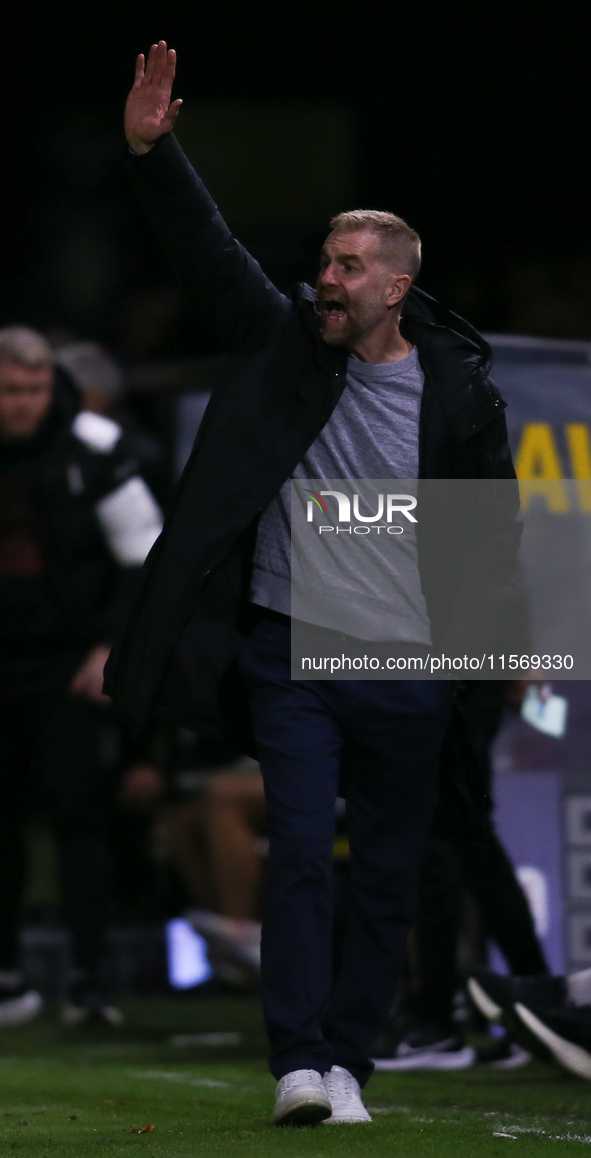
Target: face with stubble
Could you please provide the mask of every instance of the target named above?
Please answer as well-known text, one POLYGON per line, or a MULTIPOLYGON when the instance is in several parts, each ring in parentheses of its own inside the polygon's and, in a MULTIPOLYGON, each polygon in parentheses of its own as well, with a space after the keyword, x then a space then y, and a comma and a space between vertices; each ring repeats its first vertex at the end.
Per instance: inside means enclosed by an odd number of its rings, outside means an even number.
POLYGON ((13 360, 5 360, 0 363, 0 441, 15 443, 33 437, 36 433, 49 410, 52 402, 53 372, 50 366, 29 367, 13 360))
POLYGON ((403 279, 405 283, 400 292, 397 283, 401 280, 387 267, 380 254, 380 239, 372 230, 330 234, 322 250, 319 276, 317 282, 317 305, 319 310, 321 335, 327 344, 334 347, 352 347, 354 343, 388 320, 392 308, 401 300, 408 278, 403 279))

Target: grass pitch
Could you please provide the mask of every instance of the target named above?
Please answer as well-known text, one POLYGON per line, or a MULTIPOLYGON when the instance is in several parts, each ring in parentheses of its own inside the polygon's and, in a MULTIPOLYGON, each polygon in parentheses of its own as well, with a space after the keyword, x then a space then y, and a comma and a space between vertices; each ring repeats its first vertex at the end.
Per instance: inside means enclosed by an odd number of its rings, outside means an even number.
POLYGON ((118 1031, 64 1030, 51 1010, 30 1027, 0 1034, 0 1158, 36 1156, 116 1158, 137 1154, 153 1158, 301 1156, 305 1158, 345 1158, 395 1156, 402 1158, 484 1158, 510 1153, 532 1156, 585 1150, 591 1146, 591 1085, 538 1062, 516 1072, 497 1072, 475 1069, 455 1074, 375 1074, 364 1097, 375 1118, 372 1126, 278 1129, 269 1123, 275 1083, 266 1070, 264 1037, 258 1003, 250 999, 178 997, 126 1002, 127 1025, 118 1031), (230 1039, 215 1035, 235 1033, 230 1039))

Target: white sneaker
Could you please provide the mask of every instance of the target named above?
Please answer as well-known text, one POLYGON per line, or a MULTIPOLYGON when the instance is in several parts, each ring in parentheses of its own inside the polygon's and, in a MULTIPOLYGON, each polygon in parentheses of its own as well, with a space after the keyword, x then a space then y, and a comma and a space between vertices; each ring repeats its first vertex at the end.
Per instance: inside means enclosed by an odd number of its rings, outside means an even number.
POLYGON ((278 1125, 314 1125, 331 1115, 331 1103, 320 1075, 316 1070, 300 1069, 282 1076, 276 1088, 274 1115, 272 1120, 278 1125))
POLYGON ((358 1082, 347 1069, 335 1065, 324 1077, 323 1082, 325 1090, 330 1100, 332 1115, 324 1120, 324 1124, 353 1124, 373 1121, 371 1117, 361 1100, 360 1088, 358 1082))
POLYGON ((123 1024, 125 1019, 123 1013, 116 1007, 106 1003, 94 1009, 70 1002, 64 1002, 61 1009, 61 1020, 63 1024, 70 1026, 76 1026, 90 1022, 107 1024, 113 1026, 119 1026, 123 1024))
POLYGON ((231 955, 254 971, 260 972, 260 956, 261 924, 252 920, 231 918, 206 910, 190 910, 185 916, 194 929, 211 942, 214 948, 220 947, 228 951, 231 955))
POLYGON ((22 1025, 34 1019, 43 1008, 43 999, 40 993, 34 990, 27 990, 23 986, 12 995, 8 990, 4 989, 0 1000, 0 1028, 22 1025))

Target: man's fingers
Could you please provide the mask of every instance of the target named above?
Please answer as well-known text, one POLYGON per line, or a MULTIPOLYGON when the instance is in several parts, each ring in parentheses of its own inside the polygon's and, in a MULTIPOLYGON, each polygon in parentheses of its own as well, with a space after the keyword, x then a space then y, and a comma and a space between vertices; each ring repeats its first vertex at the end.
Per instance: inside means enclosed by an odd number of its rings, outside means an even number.
POLYGON ((171 49, 167 51, 166 63, 163 75, 163 81, 172 88, 172 85, 175 77, 176 65, 176 51, 171 49))
POLYGON ((158 46, 155 44, 151 44, 145 71, 145 78, 148 83, 151 83, 153 77, 156 59, 156 55, 158 46))
POLYGON ((162 40, 158 42, 155 58, 154 70, 152 79, 152 83, 157 86, 161 85, 167 61, 167 46, 165 41, 162 40))
POLYGON ((143 54, 139 54, 137 58, 136 63, 134 83, 134 87, 138 87, 143 81, 145 69, 145 59, 143 54))

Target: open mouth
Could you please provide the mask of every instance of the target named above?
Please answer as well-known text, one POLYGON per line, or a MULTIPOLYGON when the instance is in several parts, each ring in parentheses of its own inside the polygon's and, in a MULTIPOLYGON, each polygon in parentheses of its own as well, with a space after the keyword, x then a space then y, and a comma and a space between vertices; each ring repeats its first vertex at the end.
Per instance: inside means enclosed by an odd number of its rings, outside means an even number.
POLYGON ((342 321, 346 317, 347 311, 345 306, 339 301, 332 299, 327 299, 322 302, 322 308, 325 313, 327 320, 335 322, 342 321))

